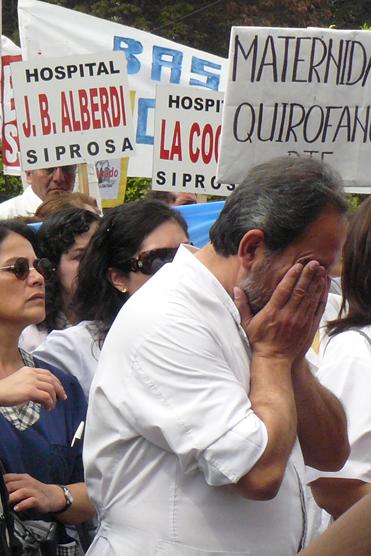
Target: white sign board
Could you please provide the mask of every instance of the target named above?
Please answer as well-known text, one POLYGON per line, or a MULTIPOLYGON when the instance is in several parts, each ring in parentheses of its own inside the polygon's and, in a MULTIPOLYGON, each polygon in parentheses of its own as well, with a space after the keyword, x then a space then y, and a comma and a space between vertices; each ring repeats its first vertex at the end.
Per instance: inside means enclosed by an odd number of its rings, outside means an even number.
POLYGON ((19 147, 16 117, 11 79, 11 72, 10 68, 12 63, 21 61, 22 57, 20 48, 2 34, 1 39, 1 117, 2 129, 1 136, 2 152, 3 168, 4 174, 16 175, 20 175, 19 155, 19 147))
POLYGON ((349 191, 367 192, 367 186, 371 186, 370 172, 371 138, 371 61, 371 33, 367 31, 341 31, 326 29, 293 29, 246 27, 234 27, 231 35, 229 72, 224 107, 220 157, 217 176, 219 181, 240 183, 252 165, 281 155, 318 157, 329 163, 340 172, 349 191))
POLYGON ((48 59, 41 57, 37 59, 12 65, 13 82, 22 164, 23 169, 43 168, 74 163, 92 162, 98 160, 130 156, 134 151, 134 138, 125 60, 119 53, 111 52, 98 55, 90 55, 48 59))
POLYGON ((56 5, 36 0, 18 0, 18 8, 20 37, 23 57, 28 60, 46 56, 47 57, 82 54, 113 50, 120 52, 127 59, 130 90, 135 91, 134 121, 136 145, 136 155, 130 158, 128 175, 152 177, 152 156, 154 137, 155 85, 166 84, 201 87, 207 90, 224 90, 227 60, 223 58, 189 47, 144 31, 88 15, 56 5))
POLYGON ((234 186, 217 183, 215 177, 219 151, 219 143, 221 131, 221 122, 223 103, 223 93, 185 87, 173 86, 158 86, 156 96, 155 125, 155 140, 154 144, 152 188, 156 190, 177 191, 202 194, 227 195, 234 190, 234 186))

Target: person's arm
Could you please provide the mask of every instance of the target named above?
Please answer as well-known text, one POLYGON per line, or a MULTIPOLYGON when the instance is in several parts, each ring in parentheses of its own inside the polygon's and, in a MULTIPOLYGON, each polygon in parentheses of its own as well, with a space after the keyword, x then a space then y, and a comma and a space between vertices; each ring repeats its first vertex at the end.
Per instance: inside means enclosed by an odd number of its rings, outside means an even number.
POLYGON ((252 347, 252 364, 249 396, 254 412, 265 424, 268 434, 268 442, 264 453, 255 465, 238 483, 241 494, 249 498, 262 499, 273 498, 279 489, 297 432, 297 416, 292 375, 292 368, 295 360, 305 351, 314 334, 316 321, 320 319, 319 308, 327 291, 325 270, 316 261, 312 261, 304 267, 300 264, 294 265, 286 274, 275 290, 266 306, 254 316, 250 314, 245 294, 239 288, 235 288, 235 302, 240 312, 242 324, 252 347))
POLYGON ((55 375, 48 370, 39 368, 24 367, 8 376, 0 380, 0 406, 10 406, 23 404, 31 400, 40 403, 44 407, 49 410, 53 409, 58 400, 66 400, 67 396, 61 383, 55 375))
POLYGON ((273 498, 279 490, 289 456, 296 438, 297 422, 295 402, 291 381, 291 362, 284 358, 263 357, 257 355, 253 357, 251 368, 251 384, 249 396, 254 412, 265 424, 268 434, 268 443, 262 456, 251 470, 239 480, 237 487, 240 493, 249 499, 264 500, 273 498))
MULTIPOLYGON (((17 513, 33 508, 42 513, 52 513, 60 511, 65 507, 66 501, 62 488, 58 485, 48 484, 43 483, 26 474, 21 474, 9 473, 4 475, 4 479, 9 493, 9 502, 17 513)), ((85 483, 76 483, 67 485, 74 499, 73 504, 64 512, 55 514, 56 519, 64 523, 74 524, 78 524, 92 518, 95 514, 95 509, 88 496, 87 489, 85 483)))
POLYGON ((371 505, 371 493, 361 500, 342 516, 338 520, 307 548, 300 552, 300 556, 369 556, 371 553, 371 529, 370 525, 371 505))
POLYGON ((300 362, 296 361, 293 366, 292 378, 298 418, 298 436, 306 465, 325 471, 336 471, 342 468, 348 457, 350 450, 347 432, 347 425, 345 413, 339 400, 313 376, 306 361, 303 358, 300 362))
POLYGON ((318 505, 325 510, 336 519, 344 513, 354 504, 366 495, 371 492, 371 484, 356 479, 334 478, 320 478, 310 484, 314 498, 318 505))

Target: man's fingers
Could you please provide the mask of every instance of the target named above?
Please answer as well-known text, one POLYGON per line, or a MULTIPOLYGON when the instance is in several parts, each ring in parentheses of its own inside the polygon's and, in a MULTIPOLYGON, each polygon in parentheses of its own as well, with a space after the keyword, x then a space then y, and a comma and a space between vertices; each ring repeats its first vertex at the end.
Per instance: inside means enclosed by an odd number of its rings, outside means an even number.
POLYGON ((241 319, 241 323, 243 326, 247 326, 253 316, 249 305, 247 297, 245 293, 241 288, 236 286, 233 290, 234 302, 240 314, 241 319))
POLYGON ((289 269, 275 289, 273 293, 269 302, 270 305, 275 308, 280 309, 285 306, 292 295, 294 288, 297 283, 300 276, 303 270, 303 266, 301 263, 297 263, 289 269))
MULTIPOLYGON (((291 309, 295 310, 304 305, 311 304, 314 296, 315 298, 321 291, 323 284, 320 285, 322 274, 323 276, 324 271, 317 261, 310 261, 303 269, 293 289, 292 294, 287 304, 291 309)), ((317 299, 315 302, 315 307, 317 304, 317 299)))

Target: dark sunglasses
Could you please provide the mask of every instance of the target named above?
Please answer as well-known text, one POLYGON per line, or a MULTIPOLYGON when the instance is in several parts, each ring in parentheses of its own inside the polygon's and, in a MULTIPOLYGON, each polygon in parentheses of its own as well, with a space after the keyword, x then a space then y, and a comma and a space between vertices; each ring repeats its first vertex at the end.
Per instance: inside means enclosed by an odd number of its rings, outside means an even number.
POLYGON ((67 165, 63 166, 57 167, 52 167, 43 169, 43 172, 49 175, 52 175, 59 167, 63 173, 69 175, 75 175, 76 171, 76 165, 67 165))
POLYGON ((156 273, 163 265, 173 260, 178 248, 160 248, 140 253, 137 257, 129 260, 129 269, 133 272, 140 272, 146 275, 152 275, 156 273))
POLYGON ((29 265, 28 259, 24 257, 20 257, 15 260, 14 264, 4 267, 0 267, 0 271, 1 270, 13 273, 17 279, 21 280, 25 280, 28 276, 30 271, 34 269, 43 276, 45 280, 49 280, 52 276, 55 270, 49 260, 45 258, 35 259, 31 268, 29 265))

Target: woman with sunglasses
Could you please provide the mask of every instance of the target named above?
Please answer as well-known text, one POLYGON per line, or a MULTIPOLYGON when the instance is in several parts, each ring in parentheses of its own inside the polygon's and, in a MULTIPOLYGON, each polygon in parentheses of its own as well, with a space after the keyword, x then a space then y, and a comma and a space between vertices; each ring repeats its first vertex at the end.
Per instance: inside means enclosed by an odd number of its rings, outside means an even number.
POLYGON ((96 367, 103 342, 118 312, 130 296, 148 280, 163 265, 172 260, 179 245, 188 242, 187 224, 179 213, 161 202, 146 200, 126 204, 112 209, 103 218, 90 244, 79 270, 78 283, 74 300, 74 309, 80 324, 62 331, 53 331, 44 342, 34 353, 43 359, 77 376, 87 397, 96 367))
MULTIPOLYGON (((6 471, 5 480, 11 505, 22 520, 56 521, 60 523, 80 523, 92 517, 94 511, 88 498, 83 480, 81 443, 71 447, 75 432, 85 419, 86 403, 80 386, 75 378, 18 348, 19 335, 26 326, 42 321, 45 316, 45 280, 51 277, 53 270, 49 260, 36 258, 34 231, 21 222, 5 221, 0 223, 0 380, 1 384, 0 391, 0 459, 6 471)), ((71 542, 62 525, 58 533, 58 543, 62 545, 71 542)))
POLYGON ((46 315, 44 321, 38 325, 26 329, 22 335, 20 344, 24 349, 31 351, 41 344, 51 330, 58 329, 63 329, 77 322, 72 299, 76 286, 78 267, 100 219, 98 215, 91 211, 79 208, 66 208, 52 215, 41 225, 37 235, 39 245, 38 249, 41 256, 50 260, 55 271, 51 279, 47 282, 45 303, 46 307, 46 315))

